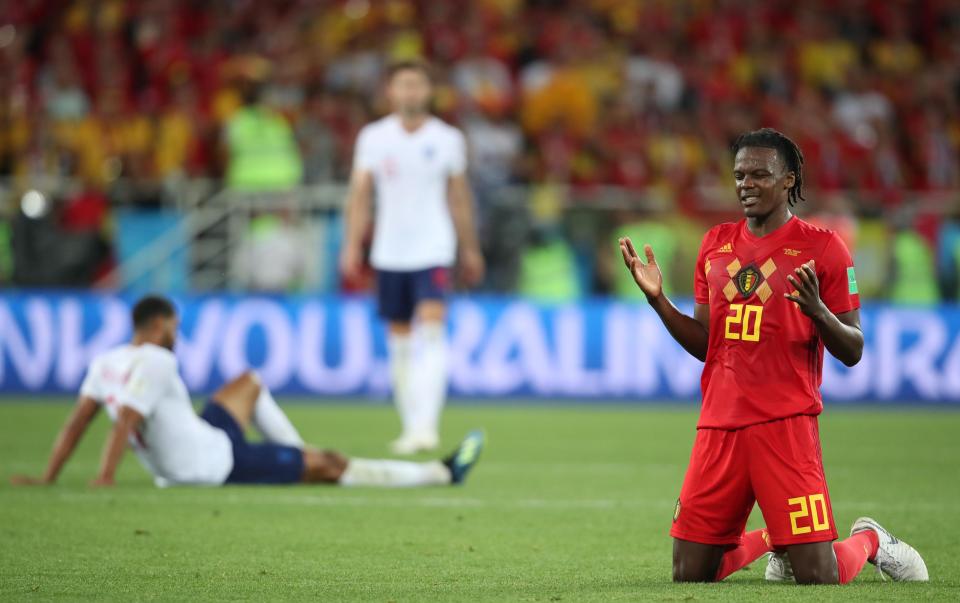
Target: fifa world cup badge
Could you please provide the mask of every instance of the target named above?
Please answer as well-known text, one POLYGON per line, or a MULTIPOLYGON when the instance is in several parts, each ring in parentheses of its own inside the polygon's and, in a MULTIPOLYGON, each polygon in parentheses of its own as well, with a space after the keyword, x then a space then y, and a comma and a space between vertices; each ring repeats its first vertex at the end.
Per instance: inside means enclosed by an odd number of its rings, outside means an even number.
POLYGON ((673 517, 673 522, 675 523, 678 519, 681 509, 681 503, 679 497, 678 499, 675 508, 674 514, 673 517))

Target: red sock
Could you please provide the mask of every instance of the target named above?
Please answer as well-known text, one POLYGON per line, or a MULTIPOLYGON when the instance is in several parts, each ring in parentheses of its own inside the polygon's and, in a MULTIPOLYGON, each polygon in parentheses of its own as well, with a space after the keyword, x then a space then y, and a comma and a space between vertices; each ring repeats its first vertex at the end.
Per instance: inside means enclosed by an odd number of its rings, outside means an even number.
POLYGON ((878 536, 873 530, 865 530, 855 534, 844 540, 833 544, 837 560, 839 583, 844 584, 851 582, 859 573, 867 561, 876 555, 878 547, 878 536))
POLYGON ((772 547, 770 543, 768 534, 766 529, 760 529, 744 534, 738 547, 728 551, 723 556, 715 579, 719 581, 756 560, 765 553, 772 551, 772 547))

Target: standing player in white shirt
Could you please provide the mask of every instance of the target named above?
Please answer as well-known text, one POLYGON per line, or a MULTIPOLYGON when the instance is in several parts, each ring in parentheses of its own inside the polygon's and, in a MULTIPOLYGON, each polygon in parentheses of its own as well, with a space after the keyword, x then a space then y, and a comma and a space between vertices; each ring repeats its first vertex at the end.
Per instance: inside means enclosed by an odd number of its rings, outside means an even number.
POLYGON ((134 336, 131 342, 96 356, 82 385, 78 403, 56 441, 43 477, 13 476, 13 485, 53 484, 100 407, 105 407, 114 424, 104 449, 98 476, 92 483, 99 486, 112 486, 118 465, 128 445, 133 448, 144 467, 153 475, 158 486, 185 484, 218 485, 225 483, 267 484, 307 483, 333 483, 345 486, 423 486, 461 483, 477 460, 483 443, 482 433, 472 432, 458 450, 445 460, 424 463, 349 458, 337 452, 308 447, 255 373, 247 372, 216 392, 198 417, 179 373, 173 351, 178 323, 174 306, 165 298, 149 296, 139 301, 133 309, 134 336), (244 434, 251 424, 262 434, 264 442, 248 442, 244 434))
POLYGON ((374 195, 376 199, 371 265, 377 270, 378 312, 388 324, 388 349, 393 395, 401 418, 403 434, 391 445, 395 453, 408 454, 438 447, 439 420, 446 397, 448 371, 445 321, 446 307, 445 298, 450 288, 450 270, 458 260, 465 282, 476 285, 483 277, 484 261, 478 245, 473 216, 473 202, 466 175, 466 145, 462 132, 428 113, 432 92, 428 68, 417 61, 396 64, 388 71, 387 94, 393 113, 364 127, 358 136, 348 198, 345 210, 345 237, 340 266, 346 276, 355 276, 362 268, 363 239, 370 224, 374 195))

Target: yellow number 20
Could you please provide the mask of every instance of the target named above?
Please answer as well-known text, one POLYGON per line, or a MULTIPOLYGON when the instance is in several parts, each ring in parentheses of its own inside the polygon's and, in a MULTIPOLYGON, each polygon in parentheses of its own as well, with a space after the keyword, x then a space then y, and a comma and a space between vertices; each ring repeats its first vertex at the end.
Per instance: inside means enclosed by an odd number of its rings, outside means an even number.
POLYGON ((736 304, 731 304, 729 307, 733 314, 726 317, 724 338, 729 339, 755 342, 759 341, 762 316, 763 306, 736 304), (739 326, 739 332, 735 327, 739 326))
POLYGON ((790 512, 792 535, 808 534, 812 531, 821 531, 830 529, 825 497, 821 492, 804 497, 789 498, 787 502, 790 507, 799 507, 796 511, 790 512), (797 521, 810 517, 809 525, 799 525, 797 521))

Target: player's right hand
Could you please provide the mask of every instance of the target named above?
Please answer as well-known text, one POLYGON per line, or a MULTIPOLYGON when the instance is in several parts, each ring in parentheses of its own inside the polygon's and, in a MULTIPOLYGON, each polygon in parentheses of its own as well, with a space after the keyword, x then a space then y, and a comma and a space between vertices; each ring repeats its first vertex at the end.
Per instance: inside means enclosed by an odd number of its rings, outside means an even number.
POLYGON ((49 485, 49 482, 41 478, 25 475, 15 475, 10 478, 11 485, 16 486, 26 486, 49 485))
POLYGON ((360 249, 351 245, 345 245, 341 251, 340 260, 340 267, 342 275, 349 280, 354 280, 358 279, 362 270, 362 254, 360 249))
POLYGON ((474 286, 478 285, 482 282, 485 271, 485 262, 482 253, 477 249, 468 249, 460 253, 460 266, 463 278, 468 286, 474 286))
POLYGON ((647 260, 645 264, 638 255, 629 237, 619 238, 619 243, 625 264, 633 276, 636 283, 649 299, 659 297, 662 292, 662 274, 658 266, 652 249, 649 244, 643 246, 647 260))

